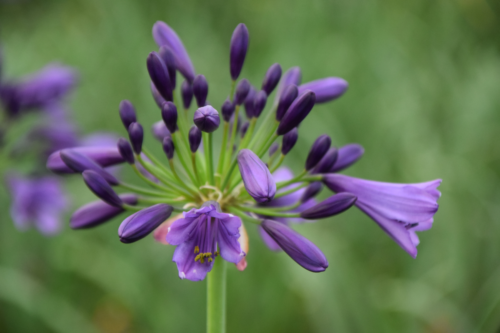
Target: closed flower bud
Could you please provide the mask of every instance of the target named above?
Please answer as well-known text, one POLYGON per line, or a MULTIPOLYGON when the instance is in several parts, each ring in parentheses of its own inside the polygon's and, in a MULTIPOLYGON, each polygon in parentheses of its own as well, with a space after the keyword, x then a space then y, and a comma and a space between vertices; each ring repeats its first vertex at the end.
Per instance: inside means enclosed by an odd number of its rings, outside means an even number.
POLYGON ((161 112, 162 116, 162 118, 168 130, 172 133, 176 131, 178 114, 177 113, 177 109, 174 103, 170 102, 167 102, 163 104, 161 112))
POLYGON ((361 158, 364 153, 364 149, 361 145, 357 144, 349 144, 339 148, 337 161, 335 163, 329 171, 331 173, 338 172, 348 167, 356 162, 360 158, 361 158))
POLYGON ((232 35, 230 45, 230 73, 233 81, 235 81, 239 76, 241 72, 246 55, 248 47, 249 39, 249 33, 247 28, 245 24, 240 23, 235 29, 232 35))
POLYGON ((223 104, 221 108, 221 112, 224 120, 225 122, 229 122, 230 121, 233 114, 234 114, 235 108, 235 104, 229 100, 229 97, 223 104))
POLYGON ((120 102, 119 109, 119 114, 123 124, 127 130, 130 125, 130 124, 137 121, 136 116, 135 109, 131 102, 127 100, 124 100, 120 102))
POLYGON ((116 178, 105 170, 99 165, 91 159, 75 150, 71 149, 65 149, 60 152, 60 156, 63 162, 71 169, 76 172, 82 173, 86 170, 92 170, 97 173, 101 175, 108 183, 116 186, 119 182, 116 178))
POLYGON ((245 109, 245 113, 248 119, 252 118, 254 113, 254 102, 257 92, 253 86, 250 86, 250 88, 247 95, 244 103, 245 109))
POLYGON ((107 203, 113 206, 117 207, 121 207, 123 203, 116 193, 111 187, 107 181, 98 173, 93 170, 85 170, 82 174, 84 180, 86 184, 93 193, 98 197, 107 203))
POLYGON ((250 90, 251 85, 247 79, 243 79, 237 84, 234 99, 234 103, 238 105, 240 105, 245 102, 245 100, 250 90))
POLYGON ((286 112, 298 95, 298 90, 296 86, 294 85, 290 85, 286 87, 285 88, 280 96, 278 105, 276 113, 276 119, 277 121, 281 121, 286 112))
POLYGON ((157 90, 165 100, 170 101, 173 99, 172 92, 172 85, 166 64, 164 63, 159 54, 155 52, 151 52, 147 59, 147 66, 148 70, 151 80, 154 84, 157 90))
POLYGON ((357 198, 355 195, 347 192, 343 192, 334 195, 319 203, 312 207, 301 212, 300 215, 302 218, 309 219, 318 219, 330 217, 338 214, 343 212, 352 206, 356 202, 357 198))
POLYGON ((241 137, 242 139, 245 135, 248 129, 250 124, 249 121, 245 121, 241 127, 241 137))
POLYGON ((343 79, 336 77, 330 77, 321 79, 309 82, 299 86, 299 95, 304 94, 308 89, 314 92, 316 96, 316 103, 322 103, 330 101, 342 96, 348 87, 348 83, 343 79))
POLYGON ((312 174, 327 173, 328 173, 335 163, 338 157, 338 151, 336 147, 331 147, 328 151, 314 168, 310 171, 312 174))
POLYGON ((293 85, 297 86, 300 85, 301 81, 301 71, 299 67, 293 67, 284 73, 282 78, 279 84, 277 89, 277 93, 275 99, 275 103, 278 101, 284 91, 289 85, 293 85))
POLYGON ((174 145, 171 136, 166 136, 163 140, 163 149, 169 160, 170 160, 173 158, 174 154, 174 145))
POLYGON ((194 80, 193 83, 193 93, 196 99, 198 107, 202 107, 206 105, 206 101, 208 93, 208 84, 206 79, 204 75, 197 75, 194 80))
POLYGON ((298 130, 296 127, 283 136, 282 143, 282 147, 281 152, 283 155, 287 155, 289 153, 296 143, 298 139, 298 130))
POLYGON ((238 164, 245 188, 250 195, 259 203, 269 202, 273 199, 276 193, 276 184, 268 168, 259 158, 255 153, 248 149, 242 149, 238 154, 238 164))
POLYGON ((324 135, 319 136, 313 144, 311 148, 306 161, 305 168, 308 171, 315 167, 327 152, 331 145, 331 139, 328 135, 324 134, 324 135))
POLYGON ((313 243, 287 226, 282 223, 270 220, 264 220, 261 225, 265 231, 293 260, 306 269, 313 272, 323 272, 328 266, 328 262, 325 256, 319 248, 313 243))
MULTIPOLYGON (((81 207, 72 214, 70 221, 70 227, 73 229, 83 229, 95 227, 117 216, 125 210, 121 207, 112 206, 105 202, 99 200, 87 204, 81 207)), ((123 194, 118 196, 124 204, 135 205, 137 204, 137 196, 133 194, 123 194)))
POLYGON ((299 125, 307 116, 314 106, 315 100, 315 95, 312 91, 308 91, 303 94, 294 100, 283 117, 279 125, 277 132, 278 135, 283 135, 299 125))
POLYGON ((220 124, 220 120, 218 112, 211 106, 207 105, 208 106, 201 107, 195 111, 193 120, 195 124, 201 131, 209 133, 214 132, 218 128, 220 124))
POLYGON ((187 81, 183 81, 182 85, 181 86, 181 92, 183 103, 184 109, 189 109, 192 101, 193 96, 193 92, 192 85, 187 81))
POLYGON ((154 137, 161 142, 163 142, 163 138, 171 135, 171 133, 167 128, 164 121, 162 120, 159 121, 153 124, 151 129, 154 137))
POLYGON ((122 138, 120 138, 117 145, 120 153, 124 159, 126 161, 130 164, 134 164, 135 160, 131 145, 130 144, 126 139, 122 138))
POLYGON ((253 118, 258 118, 261 114, 263 110, 265 107, 267 100, 267 96, 266 92, 261 90, 256 95, 254 101, 253 118))
MULTIPOLYGON (((121 163, 125 161, 116 147, 76 147, 70 149, 85 156, 99 165, 99 166, 104 167, 112 166, 121 163)), ((62 159, 60 154, 62 150, 58 150, 50 155, 47 161, 46 165, 48 169, 54 172, 63 174, 68 173, 74 173, 75 171, 67 166, 65 162, 62 159)), ((76 171, 77 172, 81 172, 84 170, 76 171)))
POLYGON ((276 64, 271 65, 266 74, 262 84, 262 90, 263 90, 268 94, 266 95, 270 95, 277 85, 281 77, 282 71, 281 67, 279 64, 275 63, 276 64))
POLYGON ((159 52, 159 54, 166 66, 168 71, 171 84, 172 90, 174 90, 176 86, 176 72, 175 57, 171 49, 167 46, 161 46, 159 52))
POLYGON ((130 142, 131 142, 133 149, 136 154, 140 154, 142 149, 143 137, 143 130, 142 125, 136 122, 135 122, 130 125, 128 129, 130 142))
POLYGON ((124 220, 121 224, 118 230, 118 234, 121 242, 126 243, 131 243, 139 240, 145 237, 155 229, 162 223, 169 218, 173 210, 173 207, 166 204, 157 204, 135 213, 124 220))
POLYGON ((192 126, 189 132, 189 139, 190 149, 192 153, 195 153, 198 149, 200 145, 202 137, 202 134, 199 128, 195 126, 192 126))
POLYGON ((157 105, 161 110, 162 106, 166 101, 161 95, 158 91, 153 82, 151 80, 150 85, 151 91, 154 99, 157 105))
POLYGON ((269 149, 269 155, 270 157, 275 154, 278 149, 279 145, 277 142, 274 142, 269 149))
POLYGON ((303 203, 316 196, 322 190, 323 186, 324 185, 320 182, 312 182, 307 186, 300 199, 300 202, 303 203))

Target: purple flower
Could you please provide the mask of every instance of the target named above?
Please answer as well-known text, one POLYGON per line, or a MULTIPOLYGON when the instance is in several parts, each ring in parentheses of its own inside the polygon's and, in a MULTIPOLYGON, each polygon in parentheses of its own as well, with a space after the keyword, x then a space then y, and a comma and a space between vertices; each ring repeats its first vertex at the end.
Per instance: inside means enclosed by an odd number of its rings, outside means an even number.
POLYGON ((331 168, 329 172, 333 173, 341 171, 346 168, 353 164, 362 157, 364 153, 364 149, 361 145, 357 144, 348 144, 338 149, 338 158, 334 164, 331 168))
POLYGON ((238 78, 241 72, 246 55, 248 47, 249 37, 249 33, 247 28, 245 24, 240 23, 235 29, 232 35, 230 46, 230 71, 233 82, 238 78))
POLYGON ((268 202, 274 198, 276 191, 276 184, 268 168, 259 158, 255 153, 248 149, 242 149, 238 154, 238 165, 245 188, 250 195, 259 203, 268 202))
POLYGON ((122 243, 131 243, 140 240, 149 234, 163 222, 169 218, 173 210, 172 206, 165 204, 156 204, 156 205, 143 209, 125 219, 121 224, 118 230, 118 234, 122 243))
POLYGON ((331 145, 331 139, 328 135, 324 134, 319 136, 315 141, 312 146, 309 152, 308 156, 306 160, 305 169, 309 171, 317 165, 325 155, 328 151, 331 145))
POLYGON ((270 95, 277 85, 281 77, 282 71, 281 67, 278 63, 274 63, 276 64, 271 65, 266 74, 262 84, 262 88, 261 89, 266 92, 267 95, 270 95))
MULTIPOLYGON (((115 165, 121 163, 125 161, 114 143, 113 146, 95 147, 75 147, 70 149, 76 152, 89 158, 102 167, 106 167, 115 165)), ((60 150, 53 153, 49 156, 46 165, 48 169, 56 173, 74 173, 75 171, 67 166, 61 158, 60 153, 66 150, 65 148, 64 150, 60 150)))
POLYGON ((153 135, 158 141, 163 142, 163 138, 171 135, 171 133, 166 126, 164 121, 160 120, 152 125, 152 128, 151 128, 153 135))
POLYGON ((422 183, 407 184, 385 183, 360 179, 337 174, 325 175, 324 182, 333 192, 349 192, 357 196, 356 206, 369 216, 399 245, 414 258, 416 257, 418 240, 414 231, 426 230, 431 227, 434 215, 438 209, 437 201, 441 194, 436 188, 442 183, 440 179, 422 183))
POLYGON ((124 160, 125 160, 130 164, 134 164, 135 160, 134 155, 132 148, 130 144, 126 139, 122 138, 119 138, 117 146, 119 151, 124 160))
POLYGON ((289 153, 296 143, 298 139, 298 130, 299 129, 295 128, 293 129, 283 136, 281 153, 283 154, 281 155, 286 155, 289 153))
POLYGON ((85 170, 82 174, 84 180, 89 189, 98 197, 107 203, 116 207, 120 207, 124 204, 116 193, 111 187, 105 178, 100 174, 93 170, 85 170))
POLYGON ((213 132, 219 127, 220 123, 220 118, 218 113, 212 106, 208 105, 207 106, 201 107, 195 111, 193 120, 195 124, 201 131, 209 133, 213 132))
POLYGON ((197 75, 194 80, 193 83, 193 93, 196 99, 198 107, 202 107, 206 105, 206 101, 208 94, 208 83, 204 75, 197 75))
POLYGON ((334 195, 319 203, 312 207, 305 210, 301 212, 300 217, 308 219, 318 219, 330 217, 341 213, 350 208, 354 204, 356 200, 356 196, 350 193, 346 192, 342 192, 334 195))
POLYGON ((254 101, 253 112, 252 117, 257 118, 259 117, 265 107, 267 100, 267 95, 265 91, 261 90, 256 95, 254 101))
POLYGON ((301 72, 300 67, 293 67, 284 73, 284 74, 279 84, 277 89, 277 93, 275 99, 275 103, 277 103, 286 87, 290 86, 288 85, 293 85, 298 86, 301 82, 301 72))
POLYGON ((252 87, 251 85, 244 102, 245 112, 245 113, 248 119, 252 118, 254 114, 254 101, 257 94, 257 92, 253 86, 252 87))
MULTIPOLYGON (((129 128, 130 124, 137 121, 135 109, 133 105, 130 101, 126 100, 124 100, 120 102, 119 109, 119 114, 125 129, 129 128)), ((156 87, 155 90, 156 92, 156 87)))
POLYGON ((131 124, 130 125, 128 129, 129 137, 129 138, 132 145, 133 149, 136 154, 140 154, 142 150, 142 147, 144 134, 142 126, 140 123, 135 122, 131 124))
POLYGON ((188 212, 183 212, 183 217, 175 221, 169 229, 166 239, 169 244, 178 245, 174 253, 173 260, 177 265, 180 278, 195 281, 203 280, 208 272, 212 269, 214 261, 219 254, 225 260, 236 264, 240 262, 245 255, 240 246, 238 239, 240 237, 239 229, 242 224, 240 218, 236 217, 232 215, 220 212, 217 202, 207 202, 199 209, 193 209, 188 212))
POLYGON ((63 149, 60 153, 61 158, 66 165, 75 172, 81 173, 87 170, 92 170, 97 173, 102 177, 110 184, 117 185, 119 182, 114 176, 104 169, 98 164, 88 157, 84 155, 73 149, 63 149))
POLYGON ((181 86, 181 92, 183 103, 184 109, 189 109, 190 106, 192 101, 193 96, 193 92, 192 85, 187 81, 183 81, 182 85, 181 86))
POLYGON ((301 95, 308 90, 310 90, 314 92, 316 96, 316 103, 322 103, 330 101, 338 98, 344 94, 348 87, 348 83, 343 79, 336 77, 330 77, 326 78, 313 81, 303 84, 299 86, 299 95, 301 95))
POLYGON ((243 79, 237 84, 234 99, 234 103, 238 105, 240 105, 245 102, 245 100, 250 90, 251 85, 247 79, 243 79))
POLYGON ((202 138, 202 134, 200 130, 197 126, 192 126, 189 132, 189 138, 188 136, 190 147, 191 153, 195 153, 198 149, 200 145, 202 138))
POLYGON ((311 91, 307 91, 294 100, 283 117, 279 125, 277 132, 278 135, 283 135, 287 133, 302 122, 313 108, 315 103, 315 93, 311 91))
POLYGON ((174 144, 172 140, 171 136, 166 136, 163 141, 163 149, 166 155, 169 160, 173 160, 172 159, 174 155, 174 144))
POLYGON ((163 60, 157 52, 151 52, 147 59, 147 67, 151 80, 154 84, 157 90, 164 99, 171 102, 173 98, 172 93, 172 84, 167 67, 163 60))
POLYGON ((170 102, 165 102, 162 106, 161 114, 166 126, 171 133, 175 132, 176 131, 178 112, 177 114, 177 109, 174 103, 170 102))
POLYGON ((172 51, 168 46, 161 46, 159 52, 159 54, 166 66, 168 71, 171 84, 172 88, 172 90, 175 90, 176 86, 176 65, 175 56, 172 51))
POLYGON ((276 113, 276 120, 280 122, 287 111, 290 106, 297 97, 298 95, 298 90, 296 86, 294 85, 290 85, 286 87, 285 88, 280 96, 278 105, 276 113))
POLYGON ((228 97, 224 102, 221 108, 221 112, 223 116, 223 118, 225 122, 229 122, 234 113, 235 109, 235 104, 236 103, 232 102, 228 97))

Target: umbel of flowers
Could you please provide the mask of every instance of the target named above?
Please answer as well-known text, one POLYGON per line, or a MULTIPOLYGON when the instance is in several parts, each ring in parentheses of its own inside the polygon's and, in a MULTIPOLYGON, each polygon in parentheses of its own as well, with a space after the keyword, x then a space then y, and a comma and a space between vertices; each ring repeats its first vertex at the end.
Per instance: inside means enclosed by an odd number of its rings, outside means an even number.
POLYGON ((325 218, 341 213, 354 205, 369 216, 401 247, 412 256, 416 258, 419 240, 415 232, 430 229, 438 206, 440 180, 411 184, 396 184, 371 181, 345 176, 338 173, 358 160, 365 150, 359 145, 351 144, 338 148, 332 146, 330 137, 325 134, 318 137, 305 157, 303 171, 295 176, 282 164, 298 139, 300 125, 317 103, 325 103, 339 98, 347 89, 347 82, 341 78, 329 77, 302 84, 300 67, 293 67, 283 74, 280 64, 271 64, 258 88, 245 79, 239 79, 249 44, 249 34, 245 24, 239 24, 233 32, 229 48, 231 85, 229 96, 218 110, 207 101, 209 86, 205 76, 197 74, 182 42, 173 29, 163 22, 157 22, 153 28, 153 36, 160 50, 149 53, 146 63, 151 81, 152 94, 160 110, 162 120, 152 125, 152 134, 162 145, 165 156, 155 156, 143 146, 144 129, 130 101, 121 101, 118 112, 129 137, 118 140, 116 149, 92 148, 74 148, 53 152, 48 161, 48 168, 59 173, 81 173, 86 184, 100 200, 87 204, 76 211, 71 218, 71 227, 75 229, 94 227, 126 211, 128 215, 118 229, 119 239, 125 243, 133 243, 153 232, 158 241, 176 246, 173 258, 181 279, 203 280, 217 261, 223 260, 236 264, 240 270, 245 269, 248 244, 246 229, 250 224, 256 224, 265 243, 273 250, 282 250, 301 266, 313 272, 322 272, 329 266, 326 257, 314 243, 297 233, 290 227, 291 223, 325 218), (144 185, 125 183, 104 169, 118 163, 128 163, 144 185), (222 137, 219 157, 214 155, 213 135, 218 132, 222 137), (319 202, 314 198, 325 188, 333 192, 326 200, 319 202), (185 78, 182 83, 177 82, 177 72, 185 78), (274 102, 268 99, 275 92, 274 102))

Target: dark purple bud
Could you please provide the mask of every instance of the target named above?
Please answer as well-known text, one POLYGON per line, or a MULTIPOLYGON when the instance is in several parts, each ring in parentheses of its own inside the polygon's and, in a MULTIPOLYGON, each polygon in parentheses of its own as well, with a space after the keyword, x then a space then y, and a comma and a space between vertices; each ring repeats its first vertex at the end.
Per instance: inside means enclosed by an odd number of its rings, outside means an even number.
MULTIPOLYGON (((87 204, 81 207, 72 214, 70 221, 70 227, 73 229, 83 229, 95 227, 117 216, 125 210, 121 207, 112 206, 105 202, 99 200, 87 204)), ((133 194, 123 194, 118 196, 124 204, 135 205, 137 204, 137 196, 133 194)))
POLYGON ((177 119, 178 115, 177 113, 177 109, 174 103, 170 102, 167 102, 163 104, 161 114, 162 112, 162 118, 164 121, 166 126, 171 133, 175 132, 177 124, 177 119))
POLYGON ((270 220, 264 220, 261 225, 266 232, 293 260, 306 269, 313 272, 323 272, 328 266, 328 262, 325 256, 319 248, 313 243, 287 226, 285 224, 270 220))
POLYGON ((60 152, 60 156, 63 162, 71 169, 75 172, 81 173, 87 170, 92 170, 97 173, 101 175, 108 183, 116 186, 119 182, 116 178, 105 170, 99 165, 88 157, 72 149, 65 149, 60 152))
POLYGON ((199 128, 195 126, 192 126, 189 132, 189 140, 190 148, 191 152, 195 153, 198 149, 200 145, 202 137, 202 134, 199 128))
POLYGON ((189 109, 192 101, 193 96, 193 92, 192 85, 187 81, 183 81, 182 85, 181 86, 181 92, 183 103, 184 109, 189 109))
POLYGON ((201 107, 195 111, 193 120, 195 124, 201 131, 209 133, 213 132, 219 127, 220 123, 220 118, 218 113, 212 106, 208 105, 207 106, 201 107))
POLYGON ((294 85, 296 86, 300 85, 301 81, 301 71, 299 67, 292 67, 284 74, 279 84, 277 89, 277 93, 275 99, 275 103, 278 101, 284 91, 285 88, 290 85, 294 85))
POLYGON ((208 93, 208 84, 206 79, 204 75, 197 75, 194 80, 193 83, 192 90, 193 88, 193 93, 196 99, 198 107, 202 107, 206 105, 206 101, 208 93))
POLYGON ((247 79, 242 79, 238 84, 236 87, 236 91, 235 93, 234 100, 235 104, 240 105, 245 102, 245 100, 250 90, 251 85, 247 79))
POLYGON ((259 203, 269 202, 273 199, 276 193, 276 184, 268 168, 259 158, 255 153, 248 149, 241 149, 238 154, 238 164, 245 188, 250 195, 259 203))
POLYGON ((159 54, 166 66, 168 71, 172 89, 173 91, 176 87, 176 70, 175 57, 171 49, 167 46, 161 46, 159 52, 159 54))
POLYGON ((267 100, 267 96, 266 92, 261 90, 256 95, 254 101, 254 105, 253 112, 252 116, 256 118, 260 116, 262 112, 265 107, 267 100))
POLYGON ((270 157, 276 153, 277 149, 278 151, 279 145, 277 142, 274 142, 269 149, 269 155, 270 157))
POLYGON ((280 122, 287 111, 290 106, 297 97, 298 95, 298 90, 296 86, 294 85, 290 85, 285 88, 283 92, 280 96, 278 105, 276 113, 276 120, 280 122))
POLYGON ((321 103, 330 101, 336 99, 344 94, 348 87, 348 83, 343 79, 336 77, 329 77, 327 78, 321 79, 309 82, 302 85, 298 87, 299 91, 299 95, 301 95, 307 91, 310 90, 314 92, 316 96, 316 103, 321 103))
POLYGON ((245 112, 248 119, 250 119, 253 117, 254 111, 254 102, 257 92, 253 86, 250 86, 250 88, 246 97, 244 104, 245 108, 245 112))
POLYGON ((135 160, 131 145, 130 144, 126 139, 122 138, 119 138, 117 146, 120 153, 124 160, 125 160, 130 164, 134 164, 135 160))
POLYGON ((361 158, 364 153, 364 149, 361 145, 357 144, 349 144, 342 147, 338 149, 338 156, 337 160, 330 170, 331 173, 338 172, 348 167, 356 162, 360 158, 361 158))
POLYGON ((315 94, 311 91, 309 91, 296 98, 293 103, 292 103, 283 117, 280 123, 277 131, 278 135, 283 135, 299 125, 307 116, 314 106, 315 102, 315 94))
POLYGON ((235 104, 229 100, 229 97, 223 104, 221 108, 221 112, 224 120, 225 122, 229 122, 234 113, 235 109, 235 104))
POLYGON ((155 52, 151 52, 147 59, 147 66, 150 77, 155 86, 157 90, 164 99, 171 102, 173 98, 172 93, 172 86, 168 71, 166 65, 161 58, 159 54, 155 52))
POLYGON ((245 121, 241 127, 241 137, 242 139, 245 135, 248 129, 250 124, 249 121, 245 121))
POLYGON ((356 202, 357 198, 355 195, 347 192, 343 192, 334 195, 319 203, 312 207, 301 212, 300 215, 302 218, 309 219, 318 219, 330 217, 339 214, 343 212, 349 208, 356 202))
POLYGON ((118 234, 122 243, 131 243, 139 240, 145 237, 155 229, 162 223, 169 218, 173 210, 173 207, 166 204, 156 204, 156 205, 146 208, 130 216, 123 221, 118 230, 118 234))
POLYGON ((162 120, 160 120, 152 125, 152 133, 155 138, 161 142, 163 142, 163 138, 171 135, 171 133, 167 128, 164 121, 162 120))
POLYGON ((266 74, 262 84, 262 90, 263 90, 268 94, 266 95, 270 95, 277 85, 281 77, 282 71, 281 67, 279 64, 275 63, 276 64, 271 65, 266 74))
POLYGON ((154 99, 158 107, 161 109, 162 106, 166 101, 161 95, 156 88, 153 82, 151 80, 150 85, 151 91, 154 99))
POLYGON ((306 161, 305 168, 308 171, 315 167, 327 152, 331 145, 331 139, 328 135, 324 134, 324 135, 319 136, 313 144, 311 148, 306 161))
POLYGON ((174 154, 174 145, 171 136, 166 136, 163 140, 163 149, 169 160, 170 160, 173 158, 174 154))
POLYGON ((240 23, 235 29, 232 35, 230 46, 230 71, 233 82, 238 78, 241 72, 246 55, 248 47, 249 39, 249 33, 247 28, 245 24, 240 23))
POLYGON ((310 174, 328 173, 335 163, 338 157, 338 151, 336 147, 331 147, 328 151, 314 168, 310 171, 312 173, 310 174))
POLYGON ((299 201, 303 203, 314 197, 322 190, 323 186, 324 185, 320 182, 311 182, 306 188, 299 201))
POLYGON ((289 153, 296 143, 298 139, 298 130, 296 127, 283 136, 282 143, 282 147, 281 151, 283 155, 287 155, 289 153))
POLYGON ((107 181, 98 173, 93 170, 85 170, 82 174, 84 180, 86 184, 93 193, 98 197, 107 203, 113 206, 117 207, 121 207, 123 203, 116 193, 111 187, 107 181))
POLYGON ((133 149, 136 154, 140 154, 142 149, 143 137, 143 130, 142 125, 138 124, 140 123, 135 122, 130 125, 128 130, 129 134, 129 138, 132 145, 133 149))
MULTIPOLYGON (((121 163, 125 161, 116 147, 75 147, 70 150, 75 151, 87 157, 102 167, 106 167, 115 165, 121 163)), ((74 173, 75 171, 67 166, 61 157, 60 152, 62 151, 56 151, 50 155, 47 161, 46 165, 48 169, 56 173, 74 173)))
POLYGON ((135 109, 131 102, 127 100, 124 100, 120 102, 119 109, 119 114, 123 124, 127 130, 130 125, 130 124, 137 121, 136 116, 135 109))

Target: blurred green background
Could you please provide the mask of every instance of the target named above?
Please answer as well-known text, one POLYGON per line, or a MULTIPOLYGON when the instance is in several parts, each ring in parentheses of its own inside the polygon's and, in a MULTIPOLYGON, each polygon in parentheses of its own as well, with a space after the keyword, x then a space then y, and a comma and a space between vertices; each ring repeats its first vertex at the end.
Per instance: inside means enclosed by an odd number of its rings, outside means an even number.
MULTIPOLYGON (((419 182, 443 177, 441 205, 432 230, 422 233, 417 260, 412 259, 367 217, 355 209, 334 218, 295 228, 322 248, 331 265, 325 272, 317 275, 304 270, 283 253, 273 253, 266 248, 251 225, 248 268, 242 273, 231 266, 228 275, 228 332, 499 332, 500 322, 500 201, 500 74, 500 3, 481 0, 422 0, 413 2, 392 0, 347 0, 144 1, 123 0, 31 1, 4 0, 0 2, 0 40, 4 47, 6 75, 12 77, 29 73, 54 60, 76 67, 81 73, 81 83, 71 101, 74 119, 85 133, 103 129, 125 135, 116 110, 121 99, 130 99, 137 107, 139 119, 146 127, 161 118, 151 96, 145 62, 147 54, 156 48, 150 32, 154 22, 161 19, 173 27, 182 38, 198 73, 204 74, 210 83, 209 100, 218 107, 229 92, 228 44, 234 27, 244 21, 250 30, 250 47, 242 75, 258 86, 268 66, 277 61, 285 68, 301 66, 304 82, 327 76, 341 76, 351 84, 347 93, 338 101, 317 106, 301 127, 299 142, 285 162, 297 172, 301 169, 310 145, 319 134, 328 133, 337 146, 356 141, 366 148, 365 156, 345 173, 359 177, 390 182, 419 182)), ((2 187, 0 235, 0 332, 203 332, 205 325, 205 284, 178 280, 175 264, 171 262, 173 248, 161 245, 148 238, 129 246, 119 243, 116 233, 120 218, 93 230, 73 231, 66 225, 61 235, 46 239, 34 230, 22 234, 15 229, 8 213, 9 197, 2 187)), ((67 186, 75 208, 94 199, 79 177, 68 178, 67 186)), ((145 139, 148 146, 158 146, 150 136, 145 139)))

